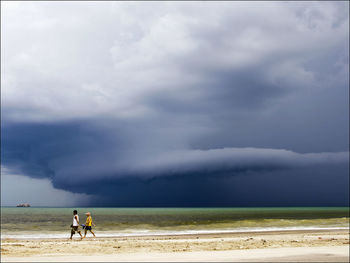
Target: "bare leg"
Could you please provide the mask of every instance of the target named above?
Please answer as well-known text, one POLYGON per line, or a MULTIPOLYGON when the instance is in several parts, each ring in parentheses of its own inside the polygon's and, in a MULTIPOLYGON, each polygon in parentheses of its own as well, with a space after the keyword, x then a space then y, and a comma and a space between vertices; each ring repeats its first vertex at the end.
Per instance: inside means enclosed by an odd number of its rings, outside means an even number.
POLYGON ((91 229, 90 232, 94 235, 92 236, 96 237, 93 231, 91 229))
POLYGON ((85 228, 84 233, 84 239, 86 237, 87 231, 85 228))
POLYGON ((81 238, 82 241, 83 237, 80 231, 78 232, 81 238))

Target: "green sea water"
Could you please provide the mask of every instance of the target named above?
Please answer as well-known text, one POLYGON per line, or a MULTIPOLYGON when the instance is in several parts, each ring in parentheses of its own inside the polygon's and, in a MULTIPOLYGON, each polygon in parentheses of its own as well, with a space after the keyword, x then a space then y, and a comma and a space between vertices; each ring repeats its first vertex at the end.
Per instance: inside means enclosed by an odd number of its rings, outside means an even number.
POLYGON ((72 210, 77 209, 80 217, 80 223, 84 223, 86 218, 84 213, 91 212, 93 220, 96 225, 95 230, 100 236, 110 236, 157 234, 174 234, 228 232, 262 231, 277 230, 312 229, 349 229, 349 207, 339 207, 265 208, 94 208, 47 208, 1 207, 1 238, 14 237, 62 237, 69 233, 73 215, 72 210))

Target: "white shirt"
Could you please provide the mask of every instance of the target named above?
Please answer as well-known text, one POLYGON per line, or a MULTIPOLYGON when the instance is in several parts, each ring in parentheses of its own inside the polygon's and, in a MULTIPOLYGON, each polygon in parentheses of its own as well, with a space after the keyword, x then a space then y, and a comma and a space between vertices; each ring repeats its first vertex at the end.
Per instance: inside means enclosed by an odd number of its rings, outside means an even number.
POLYGON ((79 226, 79 225, 77 220, 79 220, 79 216, 78 215, 74 215, 73 218, 73 226, 79 226), (77 218, 78 219, 75 218, 76 216, 77 218))

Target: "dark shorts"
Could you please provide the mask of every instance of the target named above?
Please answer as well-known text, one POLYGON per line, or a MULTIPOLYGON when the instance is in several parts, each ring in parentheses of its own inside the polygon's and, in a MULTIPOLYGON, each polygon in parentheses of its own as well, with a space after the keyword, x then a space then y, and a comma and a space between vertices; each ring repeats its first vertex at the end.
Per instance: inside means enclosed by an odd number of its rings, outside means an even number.
POLYGON ((85 230, 90 230, 91 231, 92 230, 91 226, 85 226, 85 230))
POLYGON ((80 233, 80 229, 79 226, 72 226, 71 229, 71 233, 74 234, 75 234, 76 230, 79 234, 80 233))

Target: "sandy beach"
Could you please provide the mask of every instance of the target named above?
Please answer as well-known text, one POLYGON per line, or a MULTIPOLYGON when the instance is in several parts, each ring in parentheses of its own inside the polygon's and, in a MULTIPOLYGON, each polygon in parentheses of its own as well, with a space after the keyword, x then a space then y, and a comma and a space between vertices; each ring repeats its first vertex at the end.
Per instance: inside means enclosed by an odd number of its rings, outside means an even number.
POLYGON ((321 230, 317 231, 294 231, 272 232, 237 233, 204 234, 198 235, 149 236, 98 238, 88 237, 81 241, 77 236, 71 241, 67 239, 2 239, 1 254, 1 260, 5 262, 28 261, 34 262, 53 261, 59 262, 66 261, 105 261, 210 261, 287 262, 349 262, 349 230, 321 230))

